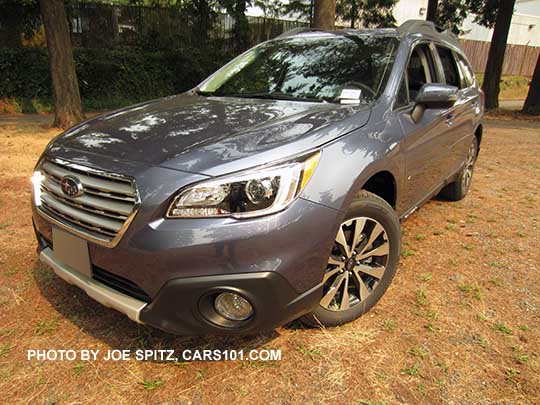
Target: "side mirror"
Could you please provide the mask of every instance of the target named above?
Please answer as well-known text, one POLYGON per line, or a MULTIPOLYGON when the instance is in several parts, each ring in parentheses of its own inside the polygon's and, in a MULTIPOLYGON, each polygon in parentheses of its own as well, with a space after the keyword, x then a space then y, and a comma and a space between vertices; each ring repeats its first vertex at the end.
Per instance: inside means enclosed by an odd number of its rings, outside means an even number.
POLYGON ((452 107, 457 99, 458 88, 454 86, 444 84, 432 83, 427 83, 422 86, 416 97, 415 102, 416 105, 411 114, 414 121, 418 122, 421 118, 425 109, 436 108, 444 109, 452 107))
POLYGON ((433 83, 423 84, 417 96, 415 102, 422 105, 426 108, 448 108, 452 107, 457 99, 458 88, 450 85, 433 83))

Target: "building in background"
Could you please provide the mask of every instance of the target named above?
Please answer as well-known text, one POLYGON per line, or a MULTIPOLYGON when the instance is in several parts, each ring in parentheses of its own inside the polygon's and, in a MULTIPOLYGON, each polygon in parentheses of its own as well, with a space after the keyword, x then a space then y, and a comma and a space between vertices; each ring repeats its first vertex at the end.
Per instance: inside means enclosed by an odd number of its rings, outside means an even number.
MULTIPOLYGON (((540 0, 517 0, 508 39, 508 44, 519 45, 540 46, 540 0)), ((398 24, 410 19, 425 19, 427 10, 427 0, 400 0, 393 11, 398 24)), ((466 33, 461 36, 462 39, 480 41, 491 42, 492 30, 474 23, 474 16, 470 16, 465 20, 462 29, 466 33)))

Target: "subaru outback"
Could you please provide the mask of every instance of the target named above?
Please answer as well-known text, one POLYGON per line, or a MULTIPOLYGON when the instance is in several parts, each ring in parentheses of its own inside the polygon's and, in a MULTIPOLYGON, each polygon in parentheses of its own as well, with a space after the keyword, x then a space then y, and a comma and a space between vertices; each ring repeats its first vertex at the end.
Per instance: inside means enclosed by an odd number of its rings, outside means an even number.
POLYGON ((33 177, 33 218, 40 260, 51 267, 58 276, 84 290, 93 299, 124 314, 135 321, 178 334, 245 334, 268 330, 298 318, 311 325, 335 326, 354 320, 374 306, 388 288, 396 272, 400 254, 400 221, 438 193, 452 202, 464 198, 469 189, 482 137, 483 96, 471 67, 455 36, 425 21, 409 21, 395 29, 325 31, 307 30, 292 31, 244 52, 189 92, 136 105, 84 121, 52 140, 37 163, 33 177))

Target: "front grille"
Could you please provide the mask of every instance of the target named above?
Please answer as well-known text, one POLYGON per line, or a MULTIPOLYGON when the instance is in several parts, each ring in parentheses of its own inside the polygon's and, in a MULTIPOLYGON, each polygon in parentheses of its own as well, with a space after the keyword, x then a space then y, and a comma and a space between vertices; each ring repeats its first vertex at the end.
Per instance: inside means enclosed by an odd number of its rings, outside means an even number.
POLYGON ((46 160, 38 167, 41 173, 40 204, 37 209, 48 218, 84 237, 100 244, 111 246, 116 244, 137 210, 139 200, 137 191, 134 181, 121 175, 107 173, 61 161, 46 160), (74 177, 80 181, 83 191, 81 195, 72 198, 63 192, 61 183, 65 176, 74 177))
POLYGON ((116 290, 130 296, 146 302, 151 302, 151 298, 137 285, 131 281, 122 277, 109 272, 94 265, 92 269, 94 279, 116 290))

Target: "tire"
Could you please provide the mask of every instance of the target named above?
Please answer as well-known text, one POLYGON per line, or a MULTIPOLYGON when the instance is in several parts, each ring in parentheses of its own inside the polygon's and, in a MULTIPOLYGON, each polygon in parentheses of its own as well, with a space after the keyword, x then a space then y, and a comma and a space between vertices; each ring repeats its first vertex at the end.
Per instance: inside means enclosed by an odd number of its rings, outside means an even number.
POLYGON ((451 201, 458 201, 463 199, 468 194, 474 171, 474 167, 478 153, 478 138, 475 136, 469 147, 465 163, 456 180, 443 188, 439 195, 444 198, 451 201))
POLYGON ((340 226, 336 238, 323 279, 324 285, 323 296, 317 308, 299 320, 310 326, 335 326, 350 322, 358 318, 374 306, 385 292, 394 277, 399 259, 401 246, 400 223, 394 210, 386 201, 376 195, 366 191, 361 191, 349 207, 344 220, 340 226), (355 244, 355 233, 357 240, 355 249, 350 248, 355 244), (371 253, 381 253, 381 255, 371 253))

